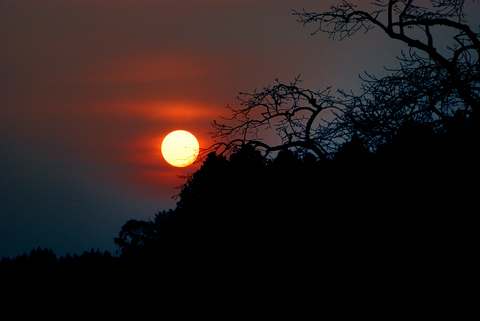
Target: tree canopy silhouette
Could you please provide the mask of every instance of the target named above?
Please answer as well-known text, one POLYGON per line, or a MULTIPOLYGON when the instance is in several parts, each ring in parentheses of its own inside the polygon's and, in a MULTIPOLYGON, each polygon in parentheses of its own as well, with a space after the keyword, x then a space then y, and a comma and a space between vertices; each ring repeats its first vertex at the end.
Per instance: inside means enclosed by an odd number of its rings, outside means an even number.
POLYGON ((468 24, 464 10, 464 1, 447 1, 433 0, 425 2, 415 1, 378 0, 360 9, 350 1, 344 1, 323 13, 300 11, 293 12, 301 24, 317 24, 316 32, 327 32, 333 39, 353 36, 359 31, 382 30, 388 37, 409 45, 410 51, 399 53, 400 68, 390 69, 390 74, 381 78, 367 73, 362 78, 363 82, 362 93, 358 94, 342 89, 335 96, 329 88, 319 91, 302 88, 298 78, 288 84, 280 83, 277 79, 276 84, 251 93, 239 93, 240 108, 229 107, 232 113, 230 117, 224 118, 224 123, 214 121, 214 136, 221 139, 210 148, 220 153, 227 153, 247 141, 267 153, 287 148, 300 152, 311 152, 320 158, 331 156, 343 142, 349 141, 354 134, 359 135, 369 149, 375 150, 393 136, 405 122, 415 122, 429 125, 437 131, 444 131, 447 124, 456 114, 474 120, 480 106, 480 42, 479 33, 472 30, 468 24), (268 130, 276 131, 280 139, 272 140, 268 130), (437 38, 450 35, 446 45, 437 38))
MULTIPOLYGON (((266 157, 278 152, 272 163, 264 163, 262 170, 239 171, 241 180, 222 181, 221 186, 227 186, 239 196, 234 200, 219 194, 245 213, 251 213, 253 209, 262 209, 261 217, 271 217, 290 224, 280 224, 285 231, 297 230, 291 244, 301 244, 302 235, 317 235, 312 243, 330 246, 308 247, 312 254, 330 250, 330 259, 342 252, 346 256, 336 261, 365 267, 379 274, 397 273, 398 284, 409 279, 434 287, 433 276, 444 258, 459 258, 458 253, 467 254, 473 233, 465 223, 473 219, 468 210, 473 204, 476 188, 469 188, 478 177, 478 111, 480 104, 480 35, 469 27, 463 8, 465 1, 377 1, 359 10, 352 2, 344 1, 324 13, 293 11, 301 24, 318 24, 317 32, 327 32, 333 38, 345 39, 362 30, 379 29, 392 39, 405 43, 411 48, 399 54, 399 68, 389 70, 390 74, 381 78, 365 73, 361 94, 340 90, 333 94, 330 88, 315 90, 302 88, 299 77, 287 84, 278 81, 273 85, 237 96, 241 107, 228 107, 232 115, 213 122, 213 136, 220 140, 207 149, 222 157, 230 155, 232 164, 239 150, 252 148, 266 157), (238 201, 241 196, 253 206, 244 208, 238 201), (450 37, 444 46, 437 38, 446 35, 450 37), (306 171, 308 160, 312 156, 314 165, 306 171), (456 254, 452 250, 452 245, 463 245, 456 254), (432 277, 424 276, 429 268, 432 277), (242 187, 246 180, 249 188, 242 187)), ((184 196, 201 176, 193 176, 193 180, 187 183, 184 196)), ((224 204, 210 198, 207 204, 224 204)))
MULTIPOLYGON (((280 292, 300 290, 309 282, 319 282, 315 269, 319 254, 325 259, 321 271, 329 274, 330 278, 321 278, 324 284, 341 284, 358 282, 360 287, 368 288, 367 276, 350 277, 365 270, 359 267, 349 272, 350 276, 340 275, 339 271, 344 269, 342 256, 368 264, 379 250, 377 245, 363 251, 363 259, 353 250, 367 239, 358 236, 369 233, 366 225, 360 223, 358 212, 362 210, 361 205, 345 203, 340 210, 338 202, 345 197, 337 194, 335 178, 342 180, 340 173, 334 173, 330 160, 319 161, 311 154, 301 157, 288 150, 281 151, 273 161, 266 158, 252 145, 246 144, 228 157, 210 153, 199 170, 190 176, 180 192, 177 207, 169 213, 163 236, 158 242, 131 241, 137 246, 131 248, 125 247, 121 257, 137 259, 147 254, 150 267, 153 261, 156 268, 170 270, 174 274, 191 275, 193 266, 197 280, 207 280, 211 286, 222 284, 232 288, 264 284, 270 292, 277 288, 280 292), (132 256, 132 251, 140 254, 132 256)), ((119 234, 124 237, 127 230, 138 231, 137 225, 149 226, 155 222, 128 221, 119 234)), ((154 228, 134 232, 142 239, 154 239, 159 237, 154 228)))

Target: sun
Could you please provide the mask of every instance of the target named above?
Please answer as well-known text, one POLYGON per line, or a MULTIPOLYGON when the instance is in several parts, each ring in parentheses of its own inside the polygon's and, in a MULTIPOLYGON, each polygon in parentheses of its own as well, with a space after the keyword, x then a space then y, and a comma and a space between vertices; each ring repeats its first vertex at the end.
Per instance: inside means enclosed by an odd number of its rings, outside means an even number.
POLYGON ((162 154, 165 160, 171 165, 177 167, 185 167, 193 163, 196 159, 199 153, 199 145, 198 141, 194 135, 187 131, 183 130, 177 130, 168 134, 163 140, 161 148, 162 154))

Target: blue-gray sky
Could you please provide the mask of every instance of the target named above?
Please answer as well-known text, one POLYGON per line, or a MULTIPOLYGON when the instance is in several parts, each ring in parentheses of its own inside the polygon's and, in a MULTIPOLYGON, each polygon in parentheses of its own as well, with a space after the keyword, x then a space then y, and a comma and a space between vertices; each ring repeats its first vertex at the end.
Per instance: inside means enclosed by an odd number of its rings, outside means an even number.
POLYGON ((275 78, 288 82, 300 74, 304 86, 312 89, 335 88, 356 89, 359 85, 358 75, 365 71, 382 72, 382 67, 395 65, 395 58, 405 46, 394 42, 378 30, 337 42, 320 33, 311 36, 314 26, 302 27, 289 10, 325 11, 340 0, 243 0, 138 0, 132 1, 80 0, 26 0, 20 1, 0 0, 0 144, 0 256, 14 257, 38 247, 51 248, 58 256, 93 249, 115 251, 113 240, 128 219, 148 220, 159 210, 173 208, 181 180, 176 176, 194 172, 199 164, 182 169, 170 167, 159 154, 161 140, 171 130, 184 129, 196 134, 203 148, 212 143, 210 122, 226 114, 226 104, 235 105, 238 92, 246 92, 273 83, 275 78))

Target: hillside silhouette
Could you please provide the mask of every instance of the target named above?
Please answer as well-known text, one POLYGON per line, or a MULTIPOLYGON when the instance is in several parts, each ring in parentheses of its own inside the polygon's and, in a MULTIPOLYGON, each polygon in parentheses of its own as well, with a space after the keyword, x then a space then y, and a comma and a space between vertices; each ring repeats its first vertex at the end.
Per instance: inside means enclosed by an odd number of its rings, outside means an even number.
POLYGON ((397 135, 374 153, 367 151, 358 135, 343 145, 332 159, 319 161, 311 154, 299 157, 289 150, 280 151, 274 159, 265 158, 252 146, 246 145, 227 158, 210 153, 198 171, 191 175, 183 186, 175 209, 157 213, 153 221, 132 220, 126 223, 115 240, 120 252, 118 257, 92 250, 81 255, 57 258, 51 250, 39 249, 13 259, 3 259, 0 264, 4 281, 17 284, 107 284, 122 274, 122 279, 146 280, 153 275, 169 276, 161 281, 163 288, 217 288, 226 291, 255 289, 278 296, 304 292, 309 287, 374 291, 392 289, 415 291, 436 288, 454 288, 467 281, 452 271, 468 268, 474 236, 472 210, 475 198, 475 189, 472 185, 478 177, 478 157, 475 151, 477 124, 470 120, 461 119, 452 123, 446 132, 440 134, 421 124, 412 124, 401 129, 397 135))

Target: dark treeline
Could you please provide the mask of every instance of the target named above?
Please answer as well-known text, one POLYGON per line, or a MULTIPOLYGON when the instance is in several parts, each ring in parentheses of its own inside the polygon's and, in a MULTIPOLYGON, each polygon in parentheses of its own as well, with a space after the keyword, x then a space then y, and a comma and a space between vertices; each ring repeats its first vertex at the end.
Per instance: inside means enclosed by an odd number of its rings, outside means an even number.
POLYGON ((190 275, 198 282, 214 283, 231 288, 263 284, 270 292, 299 293, 310 287, 348 289, 401 289, 410 291, 453 288, 469 282, 466 271, 473 266, 471 261, 474 241, 473 212, 476 189, 473 185, 478 176, 478 156, 473 146, 477 144, 475 120, 457 117, 441 134, 422 124, 404 125, 393 138, 374 153, 368 152, 358 135, 342 146, 332 159, 319 161, 310 154, 299 157, 289 150, 281 151, 274 160, 265 159, 254 147, 246 145, 228 158, 210 153, 199 171, 192 175, 181 191, 179 201, 175 210, 158 214, 153 222, 129 221, 115 241, 121 248, 121 258, 131 262, 143 262, 158 269, 168 266, 181 275, 190 275))
POLYGON ((25 253, 12 259, 4 257, 0 262, 0 279, 4 287, 11 286, 21 289, 24 287, 66 286, 73 288, 86 285, 106 283, 117 275, 114 269, 118 268, 119 259, 108 251, 102 252, 92 249, 80 255, 74 254, 73 256, 69 254, 59 257, 50 249, 42 249, 40 247, 31 251, 28 255, 25 253))
POLYGON ((474 265, 471 261, 474 241, 473 214, 478 167, 474 118, 453 120, 447 129, 439 133, 422 124, 404 125, 394 137, 372 154, 357 135, 342 146, 332 158, 320 161, 311 154, 300 156, 289 150, 280 151, 274 159, 265 158, 259 151, 247 144, 227 158, 210 153, 199 170, 191 175, 182 187, 176 209, 157 213, 153 221, 129 220, 114 241, 120 250, 118 256, 93 250, 78 256, 57 257, 51 250, 38 249, 13 259, 3 259, 0 263, 2 279, 21 284, 111 284, 128 280, 155 282, 165 291, 210 288, 238 293, 239 289, 281 297, 295 293, 297 298, 309 295, 307 289, 342 289, 375 291, 385 289, 415 291, 435 288, 452 289, 469 282, 466 271, 474 265))

